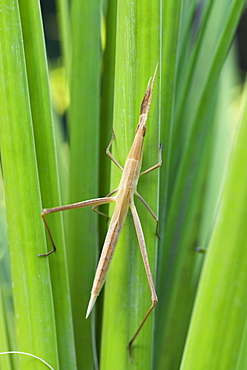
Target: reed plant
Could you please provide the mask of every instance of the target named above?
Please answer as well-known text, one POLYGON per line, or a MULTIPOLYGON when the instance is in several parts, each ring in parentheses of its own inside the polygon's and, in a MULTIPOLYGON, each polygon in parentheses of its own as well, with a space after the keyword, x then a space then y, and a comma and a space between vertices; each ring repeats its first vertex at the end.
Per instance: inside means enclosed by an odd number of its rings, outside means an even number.
MULTIPOLYGON (((55 63, 47 60, 40 6, 37 0, 3 0, 0 5, 0 146, 1 150, 0 277, 0 367, 6 369, 45 369, 49 364, 52 369, 183 369, 244 369, 246 365, 246 284, 247 246, 245 234, 247 219, 246 206, 247 125, 246 106, 246 85, 242 90, 238 71, 234 36, 246 4, 244 0, 193 1, 183 0, 103 1, 57 0, 57 16, 62 57, 55 63), (151 269, 155 278, 159 302, 134 343, 132 362, 126 346, 151 303, 150 293, 131 216, 128 214, 107 278, 105 286, 89 319, 84 319, 96 265, 107 228, 106 220, 88 209, 76 210, 48 216, 48 221, 58 250, 47 258, 36 256, 52 249, 40 216, 42 209, 105 195, 117 187, 122 172, 104 155, 113 129, 116 137, 111 151, 122 166, 133 139, 142 100, 148 80, 153 74, 157 61, 159 66, 155 83, 144 148, 143 170, 157 163, 159 143, 163 145, 163 164, 161 169, 141 177, 138 190, 159 218, 159 241, 155 234, 155 222, 140 202, 136 201, 146 241, 151 269), (65 116, 68 135, 64 135, 63 124, 65 116), (19 354, 5 354, 19 350, 19 354)), ((111 214, 111 207, 102 207, 102 211, 111 214)))

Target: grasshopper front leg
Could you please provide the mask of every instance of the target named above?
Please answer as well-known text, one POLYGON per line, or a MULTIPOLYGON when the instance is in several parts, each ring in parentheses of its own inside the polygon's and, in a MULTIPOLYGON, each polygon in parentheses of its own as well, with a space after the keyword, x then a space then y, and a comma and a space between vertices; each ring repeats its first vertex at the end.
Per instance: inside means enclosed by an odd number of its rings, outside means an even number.
POLYGON ((107 196, 107 197, 93 199, 75 203, 63 206, 60 206, 47 209, 43 209, 41 216, 43 220, 48 234, 53 248, 52 250, 44 254, 38 254, 39 257, 44 257, 49 255, 56 251, 56 246, 50 230, 50 228, 46 219, 46 216, 49 214, 72 209, 81 208, 92 206, 96 206, 96 207, 100 205, 115 202, 115 197, 111 197, 107 196))

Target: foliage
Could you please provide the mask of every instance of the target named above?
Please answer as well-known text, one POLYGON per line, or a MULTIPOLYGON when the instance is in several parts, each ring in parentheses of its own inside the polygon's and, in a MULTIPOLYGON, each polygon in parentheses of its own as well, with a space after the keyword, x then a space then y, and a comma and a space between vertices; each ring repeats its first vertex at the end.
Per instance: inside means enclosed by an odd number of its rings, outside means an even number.
MULTIPOLYGON (((0 228, 1 232, 0 352, 20 351, 40 357, 55 369, 207 369, 245 368, 246 356, 246 279, 245 268, 247 260, 245 231, 246 219, 246 92, 237 87, 238 81, 233 40, 246 0, 195 1, 103 1, 57 0, 58 17, 62 56, 56 63, 47 61, 40 8, 37 0, 3 0, 0 5, 0 134, 2 171, 0 228), (113 126, 116 137, 112 150, 115 157, 123 165, 133 138, 143 93, 158 61, 159 66, 144 146, 143 170, 158 162, 158 144, 163 143, 163 167, 141 178, 138 190, 159 218, 160 242, 155 235, 155 223, 137 199, 136 203, 145 235, 150 263, 156 283, 159 302, 134 343, 132 363, 127 350, 127 344, 150 305, 150 293, 139 250, 132 219, 128 216, 114 256, 105 287, 89 320, 84 319, 97 260, 105 235, 107 224, 89 209, 77 210, 49 216, 48 220, 57 246, 57 252, 47 258, 36 256, 52 248, 40 216, 41 209, 105 195, 117 187, 121 173, 105 154, 113 126), (63 131, 63 115, 66 115, 68 138, 63 131)), ((44 369, 45 364, 29 355, 0 355, 0 366, 5 369, 44 369)))

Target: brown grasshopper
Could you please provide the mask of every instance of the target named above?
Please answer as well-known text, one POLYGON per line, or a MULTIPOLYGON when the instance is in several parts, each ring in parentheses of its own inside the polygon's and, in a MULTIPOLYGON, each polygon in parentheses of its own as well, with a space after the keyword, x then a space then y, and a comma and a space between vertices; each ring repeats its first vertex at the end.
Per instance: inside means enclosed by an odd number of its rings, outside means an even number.
POLYGON ((110 152, 110 148, 115 137, 113 132, 112 138, 106 150, 106 153, 122 172, 122 176, 118 188, 113 191, 104 198, 93 199, 58 207, 43 210, 41 215, 44 222, 53 247, 51 251, 45 254, 41 254, 38 256, 46 256, 52 253, 56 250, 55 244, 49 227, 46 218, 48 214, 71 209, 93 206, 94 211, 100 205, 114 202, 116 203, 98 264, 94 280, 89 303, 87 310, 86 317, 88 317, 103 286, 124 222, 129 208, 130 208, 133 218, 147 277, 151 293, 151 297, 152 303, 135 333, 128 345, 130 351, 133 342, 137 336, 146 320, 155 306, 158 300, 154 285, 147 254, 146 246, 143 232, 140 221, 134 202, 134 194, 141 200, 156 222, 156 235, 158 236, 157 230, 158 228, 158 218, 145 201, 137 191, 137 185, 140 176, 148 173, 161 166, 162 162, 161 153, 162 149, 160 145, 159 158, 159 163, 140 173, 142 162, 143 144, 146 131, 146 123, 150 108, 154 83, 158 66, 157 63, 153 77, 149 80, 141 106, 141 110, 138 124, 136 130, 134 140, 125 163, 124 168, 120 165, 110 152))

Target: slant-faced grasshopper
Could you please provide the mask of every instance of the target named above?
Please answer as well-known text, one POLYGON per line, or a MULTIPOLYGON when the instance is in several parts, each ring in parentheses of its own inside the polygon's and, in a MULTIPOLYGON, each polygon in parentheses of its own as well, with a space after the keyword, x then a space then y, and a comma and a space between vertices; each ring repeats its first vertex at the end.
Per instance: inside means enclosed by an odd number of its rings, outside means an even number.
POLYGON ((124 169, 110 153, 110 148, 114 139, 114 132, 112 138, 106 150, 106 153, 122 172, 122 176, 118 188, 103 198, 92 199, 68 205, 43 210, 41 215, 43 219, 53 247, 51 251, 45 254, 41 254, 38 256, 47 256, 56 250, 55 244, 49 227, 46 218, 48 214, 71 209, 93 206, 94 211, 99 205, 116 202, 115 208, 110 223, 96 271, 86 316, 88 317, 103 286, 119 237, 122 228, 129 208, 130 208, 133 218, 149 285, 151 293, 152 304, 143 319, 137 330, 127 346, 130 352, 132 344, 158 300, 155 290, 154 284, 148 259, 144 236, 139 217, 134 202, 134 194, 141 200, 156 222, 156 234, 158 237, 158 218, 138 192, 136 190, 139 177, 161 166, 162 162, 161 155, 161 145, 159 152, 159 162, 150 168, 140 173, 142 159, 143 143, 146 131, 146 123, 151 103, 154 82, 158 66, 157 63, 153 77, 149 80, 141 106, 139 121, 136 130, 134 140, 124 166, 124 169))

